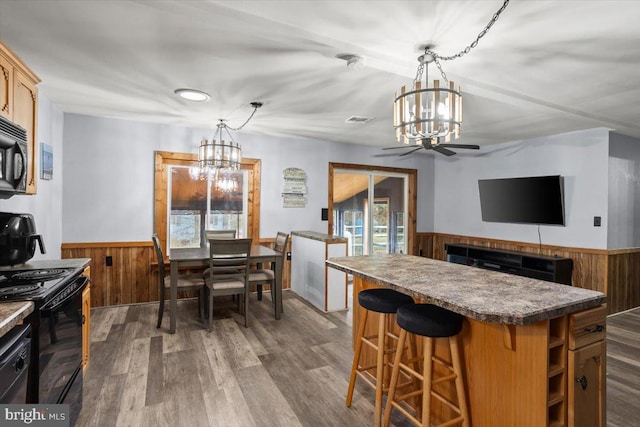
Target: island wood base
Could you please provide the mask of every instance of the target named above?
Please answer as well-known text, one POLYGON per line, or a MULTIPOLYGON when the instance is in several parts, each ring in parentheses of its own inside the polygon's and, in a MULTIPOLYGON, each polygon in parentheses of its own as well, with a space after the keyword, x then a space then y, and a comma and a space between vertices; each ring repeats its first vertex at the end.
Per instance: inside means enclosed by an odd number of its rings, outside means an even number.
MULTIPOLYGON (((604 332, 606 305, 584 311, 526 325, 511 325, 484 322, 466 318, 460 336, 471 425, 476 427, 519 426, 605 426, 605 394, 606 369, 604 332)), ((360 317, 357 295, 360 290, 381 286, 354 276, 353 335, 355 339, 360 317)), ((431 404, 434 420, 449 419, 450 415, 446 406, 434 399, 431 404)), ((450 358, 447 343, 437 340, 436 355, 446 360, 450 358)), ((372 364, 375 360, 373 352, 365 348, 361 360, 362 365, 372 364)), ((445 381, 439 386, 452 389, 442 391, 455 400, 455 392, 450 383, 445 381)), ((367 334, 375 333, 376 318, 369 322, 367 334)), ((390 369, 385 374, 385 382, 390 378, 390 369)), ((440 375, 437 363, 433 375, 440 375)))

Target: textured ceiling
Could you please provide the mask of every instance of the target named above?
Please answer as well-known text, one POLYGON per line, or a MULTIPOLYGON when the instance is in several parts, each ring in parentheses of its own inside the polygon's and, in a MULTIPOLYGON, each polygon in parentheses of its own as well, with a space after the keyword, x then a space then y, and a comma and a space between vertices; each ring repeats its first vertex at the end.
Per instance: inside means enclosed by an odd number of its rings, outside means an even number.
MULTIPOLYGON (((42 81, 40 91, 64 112, 213 128, 218 118, 228 119, 232 127, 241 124, 251 111, 249 103, 255 100, 265 103, 245 130, 254 133, 305 137, 383 147, 394 145, 391 108, 396 89, 413 81, 422 44, 433 43, 441 55, 453 55, 472 42, 503 1, 212 1, 0 0, 0 38, 25 60, 42 81), (177 98, 172 91, 182 87, 198 88, 213 95, 208 103, 190 103, 177 98), (348 69, 344 60, 335 57, 346 52, 363 56, 367 66, 357 71, 348 69), (344 123, 352 115, 375 117, 371 123, 359 124, 344 123)), ((640 25, 640 1, 542 1, 513 0, 500 18, 474 50, 464 57, 441 63, 449 78, 462 86, 465 101, 461 143, 489 144, 594 127, 608 127, 640 138, 640 25)))

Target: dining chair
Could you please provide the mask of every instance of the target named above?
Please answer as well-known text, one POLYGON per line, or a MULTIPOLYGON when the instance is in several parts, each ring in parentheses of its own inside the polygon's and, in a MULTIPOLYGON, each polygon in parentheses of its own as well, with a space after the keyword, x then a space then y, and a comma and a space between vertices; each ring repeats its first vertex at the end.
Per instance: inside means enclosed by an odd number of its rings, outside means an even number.
MULTIPOLYGON (((159 287, 159 306, 157 324, 157 328, 161 327, 164 310, 164 303, 165 293, 169 292, 171 284, 171 277, 165 274, 165 268, 164 257, 158 234, 154 232, 152 239, 156 253, 158 265, 159 287)), ((204 281, 200 274, 191 274, 189 275, 179 275, 177 279, 177 287, 178 291, 198 291, 199 306, 201 319, 204 320, 204 294, 203 296, 204 281)))
POLYGON ((214 239, 236 239, 236 229, 229 229, 215 230, 209 229, 211 230, 205 230, 205 236, 207 240, 214 239))
MULTIPOLYGON (((263 285, 270 285, 271 289, 273 289, 275 282, 275 263, 271 262, 270 268, 260 268, 250 271, 249 280, 250 285, 257 285, 257 299, 262 300, 263 285)), ((289 236, 287 233, 277 232, 277 233, 273 250, 284 254, 288 243, 289 236)))
POLYGON ((240 312, 244 314, 244 326, 248 328, 249 276, 249 263, 252 238, 242 239, 209 239, 209 246, 210 253, 209 262, 209 273, 205 280, 209 303, 208 308, 208 330, 212 331, 213 319, 213 298, 217 296, 238 295, 244 295, 244 305, 238 297, 238 307, 240 312))

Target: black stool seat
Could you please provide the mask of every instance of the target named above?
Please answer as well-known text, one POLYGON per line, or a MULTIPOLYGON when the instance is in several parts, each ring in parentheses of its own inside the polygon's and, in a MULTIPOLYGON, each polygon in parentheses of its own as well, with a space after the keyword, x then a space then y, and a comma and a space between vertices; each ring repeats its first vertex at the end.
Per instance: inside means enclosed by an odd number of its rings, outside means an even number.
POLYGON ((358 299, 360 306, 368 310, 380 313, 396 313, 399 307, 409 304, 413 304, 413 298, 407 295, 391 289, 383 288, 378 288, 374 289, 369 289, 361 291, 358 295, 358 299))
POLYGON ((417 335, 436 338, 441 337, 449 337, 457 335, 462 330, 463 316, 435 305, 429 304, 413 304, 411 305, 404 305, 397 310, 397 323, 403 329, 409 332, 417 335))

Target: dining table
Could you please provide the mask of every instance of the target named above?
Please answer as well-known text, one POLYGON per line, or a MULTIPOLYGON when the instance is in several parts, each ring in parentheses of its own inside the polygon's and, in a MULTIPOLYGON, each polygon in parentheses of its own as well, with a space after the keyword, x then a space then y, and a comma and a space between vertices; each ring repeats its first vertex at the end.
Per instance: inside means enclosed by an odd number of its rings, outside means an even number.
MULTIPOLYGON (((175 333, 176 329, 177 297, 177 281, 180 268, 199 267, 205 267, 209 266, 210 251, 208 247, 200 247, 198 248, 174 248, 169 250, 170 276, 170 333, 175 333)), ((272 287, 272 300, 274 308, 275 319, 280 320, 282 311, 282 283, 283 253, 274 250, 265 246, 252 244, 250 254, 250 264, 275 263, 274 278, 274 284, 272 287)))

